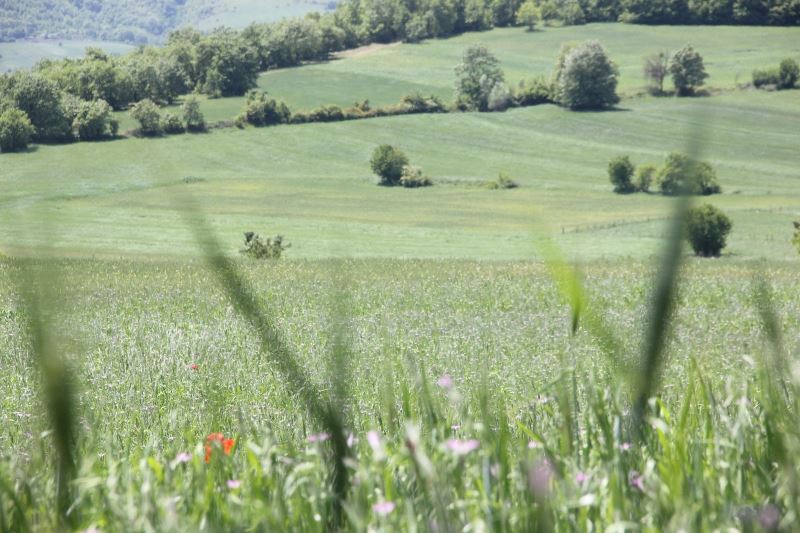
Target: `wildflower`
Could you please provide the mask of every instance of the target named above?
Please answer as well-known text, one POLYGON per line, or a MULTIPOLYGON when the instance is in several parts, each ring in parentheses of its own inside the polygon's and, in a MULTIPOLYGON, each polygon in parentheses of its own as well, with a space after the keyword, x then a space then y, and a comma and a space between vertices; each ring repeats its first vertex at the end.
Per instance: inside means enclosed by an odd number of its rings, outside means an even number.
POLYGON ((358 441, 358 440, 353 433, 349 433, 346 442, 348 448, 352 448, 358 441))
POLYGON ((199 365, 195 363, 193 363, 189 365, 189 369, 195 371, 196 371, 199 369, 199 365))
POLYGON ((205 462, 210 464, 212 452, 214 444, 221 446, 225 455, 230 455, 231 452, 235 443, 235 439, 227 438, 221 433, 211 433, 206 437, 205 452, 205 462))
POLYGON ((438 386, 446 390, 448 390, 452 388, 454 384, 452 377, 448 374, 444 374, 436 382, 438 386))
POLYGON ((630 471, 628 476, 630 485, 635 488, 644 493, 644 480, 643 476, 633 469, 632 471, 630 471))
POLYGON ((451 426, 451 430, 456 431, 458 431, 461 427, 461 425, 459 424, 455 424, 451 426))
POLYGON ((540 442, 534 440, 530 440, 532 441, 529 441, 527 447, 530 449, 536 449, 541 447, 542 446, 540 442))
POLYGON ((174 463, 177 464, 185 463, 190 461, 192 457, 191 453, 186 452, 182 452, 177 454, 174 460, 174 463))
POLYGON ((780 520, 780 512, 775 505, 769 504, 760 511, 758 516, 760 524, 767 532, 776 529, 780 520))
POLYGON ((372 507, 372 511, 379 515, 384 516, 390 514, 394 510, 396 506, 394 502, 388 501, 384 501, 376 503, 372 507))
POLYGON ((227 487, 232 490, 238 489, 241 485, 241 481, 232 479, 227 481, 227 487))
POLYGON ((620 445, 620 449, 623 451, 628 451, 630 450, 632 446, 630 442, 625 442, 620 445))
POLYGON ((579 471, 575 476, 575 480, 576 484, 581 485, 582 485, 587 481, 588 477, 585 472, 579 471))
POLYGON ((446 441, 446 447, 457 456, 463 456, 475 450, 479 447, 479 441, 472 439, 468 440, 450 439, 446 441))
POLYGON ((330 434, 324 432, 322 433, 309 435, 307 439, 309 443, 323 442, 329 439, 330 438, 330 434))
POLYGON ((381 447, 380 437, 377 431, 371 430, 367 434, 367 440, 370 446, 374 452, 379 450, 381 447))
POLYGON ((552 465, 549 460, 546 459, 537 463, 529 469, 528 476, 528 482, 531 492, 538 495, 544 495, 549 493, 551 481, 554 475, 554 470, 552 465))

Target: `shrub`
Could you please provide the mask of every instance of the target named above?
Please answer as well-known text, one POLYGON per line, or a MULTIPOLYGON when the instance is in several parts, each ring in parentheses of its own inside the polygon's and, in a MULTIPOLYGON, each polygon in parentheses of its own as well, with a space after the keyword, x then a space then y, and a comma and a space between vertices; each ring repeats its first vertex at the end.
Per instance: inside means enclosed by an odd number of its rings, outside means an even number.
POLYGON ((517 24, 523 25, 527 26, 527 31, 534 31, 535 25, 538 21, 540 17, 539 9, 533 0, 527 0, 521 4, 515 15, 517 24))
POLYGON ((800 67, 796 61, 790 58, 785 58, 780 64, 778 74, 779 78, 778 85, 778 89, 790 89, 794 87, 800 76, 800 67))
POLYGON ((396 185, 400 180, 403 174, 404 167, 409 164, 407 156, 400 150, 390 145, 385 144, 377 147, 374 151, 370 162, 373 172, 381 178, 381 184, 386 185, 396 185))
POLYGON ((752 72, 753 85, 758 88, 768 86, 773 86, 777 87, 780 81, 779 69, 771 68, 769 69, 757 69, 752 72))
POLYGON ((191 132, 195 132, 204 131, 206 128, 206 124, 204 116, 200 110, 199 103, 197 99, 193 96, 189 96, 184 103, 181 108, 183 119, 186 129, 191 132))
POLYGON ((608 172, 609 178, 614 187, 614 192, 621 193, 627 193, 634 192, 635 188, 631 179, 634 172, 634 166, 630 161, 628 156, 618 156, 610 161, 608 167, 608 172))
POLYGON ((696 89, 703 85, 704 81, 708 76, 705 70, 702 56, 690 46, 686 46, 674 54, 670 61, 669 70, 678 95, 683 96, 691 95, 695 93, 696 89))
POLYGON ((505 189, 510 189, 517 188, 519 185, 506 174, 501 172, 495 180, 491 180, 484 183, 484 187, 488 189, 494 190, 505 189))
POLYGON ((714 170, 708 163, 693 161, 686 154, 676 153, 670 153, 667 157, 664 166, 658 174, 658 185, 662 193, 666 195, 678 195, 682 194, 697 195, 708 195, 720 193, 721 189, 714 170))
POLYGON ((119 123, 113 116, 111 107, 105 100, 97 100, 93 102, 83 101, 79 101, 73 110, 74 116, 72 120, 72 126, 75 133, 80 140, 86 141, 97 140, 108 137, 114 137, 118 133, 119 123))
POLYGON ((633 184, 637 191, 645 192, 649 192, 652 185, 658 172, 657 166, 652 164, 645 164, 639 166, 636 171, 635 178, 633 184))
POLYGON ((432 181, 428 176, 424 175, 420 168, 412 165, 405 165, 402 170, 402 173, 399 182, 400 185, 407 188, 413 188, 430 186, 434 183, 432 181))
POLYGON ((341 121, 345 119, 345 115, 340 107, 335 105, 324 105, 307 113, 307 122, 330 122, 341 121))
POLYGON ((185 132, 184 124, 180 117, 173 113, 168 112, 162 117, 161 124, 161 128, 165 133, 170 134, 179 134, 185 132))
POLYGON ((248 92, 242 117, 242 121, 255 126, 266 126, 290 122, 291 113, 285 103, 276 101, 275 99, 268 97, 267 93, 261 91, 253 90, 248 92))
POLYGON ((240 252, 254 259, 279 259, 284 251, 292 245, 283 243, 283 236, 277 235, 273 237, 268 237, 265 241, 259 234, 252 232, 244 233, 245 240, 244 247, 240 252))
POLYGON ((656 95, 663 94, 663 83, 668 73, 669 57, 666 52, 662 52, 646 57, 643 69, 644 76, 648 81, 648 88, 650 93, 656 95))
POLYGON ((515 105, 522 107, 538 105, 553 102, 553 88, 552 84, 545 80, 543 76, 541 76, 525 81, 521 81, 517 89, 513 95, 515 105))
POLYGON ((618 72, 616 65, 610 60, 604 48, 596 41, 588 41, 582 45, 562 51, 563 57, 558 59, 556 85, 557 99, 560 104, 572 109, 591 109, 607 107, 616 104, 619 100, 616 91, 618 72))
POLYGON ((151 99, 144 99, 133 106, 130 111, 131 117, 140 123, 139 131, 142 135, 149 136, 153 136, 161 134, 161 118, 158 106, 151 99))
POLYGON ((689 209, 686 226, 687 238, 696 255, 704 257, 718 257, 721 251, 726 245, 726 238, 732 227, 732 223, 728 217, 718 209, 709 204, 689 209))
POLYGON ((512 101, 511 94, 507 87, 502 82, 494 85, 489 95, 487 106, 488 110, 497 112, 506 110, 512 101))
POLYGON ((34 128, 26 113, 16 108, 11 107, 0 113, 0 151, 5 152, 11 152, 23 150, 27 148, 35 132, 34 128))
POLYGON ((418 113, 441 113, 447 111, 446 105, 437 96, 431 95, 427 97, 423 96, 418 92, 407 95, 405 95, 400 99, 400 104, 405 113, 411 114, 418 113))

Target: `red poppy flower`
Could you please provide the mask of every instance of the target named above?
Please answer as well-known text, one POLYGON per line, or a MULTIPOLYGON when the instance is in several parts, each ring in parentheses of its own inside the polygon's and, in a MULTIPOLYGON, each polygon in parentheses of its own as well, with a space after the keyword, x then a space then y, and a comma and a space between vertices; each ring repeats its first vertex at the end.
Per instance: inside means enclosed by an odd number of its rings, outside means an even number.
POLYGON ((235 444, 235 440, 230 438, 225 438, 224 434, 220 433, 211 433, 206 437, 205 452, 205 462, 210 463, 213 447, 217 443, 216 445, 221 446, 225 455, 230 455, 231 452, 235 444))
POLYGON ((194 363, 190 365, 190 369, 195 371, 199 369, 199 366, 195 363, 194 363))

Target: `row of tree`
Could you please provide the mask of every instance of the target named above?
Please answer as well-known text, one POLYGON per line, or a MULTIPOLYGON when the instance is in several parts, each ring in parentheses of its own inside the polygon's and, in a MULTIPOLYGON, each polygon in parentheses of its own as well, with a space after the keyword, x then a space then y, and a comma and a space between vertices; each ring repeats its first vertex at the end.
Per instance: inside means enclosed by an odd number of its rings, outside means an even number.
POLYGON ((608 175, 615 192, 624 194, 636 192, 650 192, 654 188, 664 195, 671 196, 684 194, 695 195, 709 195, 721 193, 721 188, 718 181, 716 173, 711 165, 706 162, 693 160, 686 154, 674 152, 667 155, 664 164, 660 169, 655 164, 646 164, 635 167, 628 156, 618 156, 610 161, 608 167, 608 175))

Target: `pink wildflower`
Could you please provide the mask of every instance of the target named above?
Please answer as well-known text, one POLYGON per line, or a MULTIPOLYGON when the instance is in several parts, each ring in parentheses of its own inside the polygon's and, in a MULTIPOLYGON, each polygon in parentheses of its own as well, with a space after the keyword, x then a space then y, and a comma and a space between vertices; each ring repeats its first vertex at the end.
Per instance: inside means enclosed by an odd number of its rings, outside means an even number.
POLYGON ((383 501, 375 504, 372 507, 373 512, 381 516, 385 516, 391 513, 396 507, 395 503, 390 501, 383 501))
POLYGON ((450 439, 446 441, 446 447, 457 456, 464 456, 477 449, 480 445, 479 441, 472 439, 468 440, 450 439))

